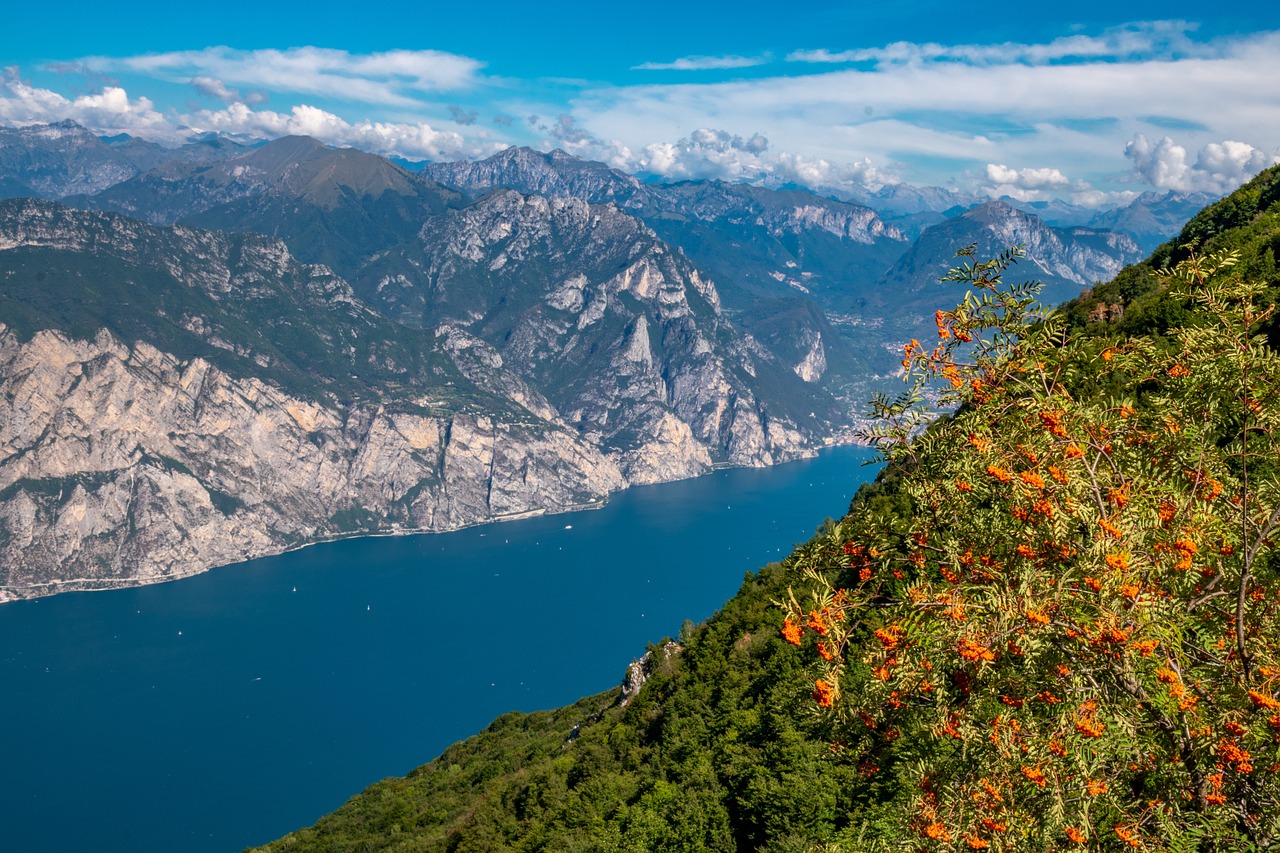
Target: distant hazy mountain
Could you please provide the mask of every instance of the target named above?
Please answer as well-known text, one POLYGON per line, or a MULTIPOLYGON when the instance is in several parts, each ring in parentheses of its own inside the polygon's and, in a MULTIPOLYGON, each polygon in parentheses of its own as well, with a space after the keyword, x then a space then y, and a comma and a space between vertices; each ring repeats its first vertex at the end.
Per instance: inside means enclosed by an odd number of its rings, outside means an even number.
POLYGON ((1176 235, 1189 218, 1219 197, 1208 193, 1186 193, 1170 191, 1143 193, 1126 206, 1100 209, 1075 204, 1062 200, 1024 202, 1006 198, 1001 201, 1036 216, 1049 225, 1070 227, 1081 226, 1118 232, 1130 236, 1144 253, 1148 253, 1176 235))
POLYGON ((1148 192, 1141 195, 1127 206, 1095 213, 1087 222, 1091 227, 1118 231, 1132 236, 1144 253, 1149 253, 1163 243, 1175 237, 1190 218, 1219 197, 1215 194, 1203 193, 1184 193, 1171 191, 1164 193, 1148 192))
MULTIPOLYGON (((371 259, 416 236, 429 219, 463 203, 461 196, 380 157, 351 149, 329 149, 309 137, 286 137, 249 154, 200 173, 198 179, 187 181, 196 186, 221 185, 223 202, 203 210, 182 215, 179 220, 200 227, 268 233, 282 238, 303 261, 325 264, 355 283, 371 259), (244 193, 236 198, 227 198, 233 191, 244 193)), ((106 194, 125 191, 124 184, 106 194)), ((147 175, 130 184, 144 182, 147 175)))
POLYGON ((472 196, 477 196, 496 188, 514 189, 527 194, 573 197, 594 203, 612 202, 624 207, 643 206, 651 187, 635 178, 601 163, 578 158, 558 149, 546 154, 525 147, 512 147, 483 160, 428 164, 421 172, 438 183, 458 189, 472 196))
POLYGON ((613 203, 648 218, 680 217, 705 223, 761 227, 774 236, 816 230, 868 246, 881 239, 903 240, 894 228, 885 226, 876 213, 865 206, 834 200, 803 189, 778 190, 714 180, 689 181, 674 183, 646 183, 601 163, 583 160, 558 150, 546 154, 525 148, 511 148, 478 162, 437 163, 424 168, 423 173, 440 183, 475 196, 496 188, 516 189, 522 193, 579 198, 592 203, 613 203))
POLYGON ((900 183, 886 185, 875 191, 843 188, 829 190, 832 195, 843 200, 866 206, 874 210, 888 223, 892 225, 910 240, 914 240, 927 228, 982 201, 977 196, 947 188, 927 186, 920 187, 900 183))
POLYGON ((101 139, 71 120, 53 124, 8 128, 0 127, 0 197, 12 198, 23 197, 61 198, 79 194, 93 194, 170 161, 211 162, 243 151, 244 147, 221 138, 208 138, 170 149, 128 136, 101 139))
POLYGON ((1049 306, 1077 296, 1085 288, 1114 277, 1123 266, 1141 259, 1144 253, 1132 238, 1115 232, 1083 227, 1053 228, 1034 215, 1021 211, 1002 201, 990 201, 926 230, 908 252, 882 275, 866 310, 888 317, 896 311, 896 322, 906 328, 922 329, 930 324, 934 310, 953 307, 963 294, 938 283, 939 277, 956 264, 955 251, 974 243, 979 258, 986 258, 1015 245, 1023 245, 1027 255, 1010 273, 1008 281, 1037 279, 1045 284, 1040 299, 1049 306))
POLYGON ((88 199, 70 199, 79 206, 117 211, 157 224, 170 224, 237 202, 264 196, 274 199, 257 212, 253 206, 244 206, 236 211, 253 219, 240 224, 232 214, 210 217, 222 224, 232 224, 239 228, 274 233, 278 223, 271 218, 273 204, 304 203, 311 207, 332 210, 347 203, 379 198, 385 194, 413 197, 423 195, 424 181, 381 157, 349 148, 331 149, 311 137, 286 137, 232 158, 210 164, 172 161, 109 188, 88 199))

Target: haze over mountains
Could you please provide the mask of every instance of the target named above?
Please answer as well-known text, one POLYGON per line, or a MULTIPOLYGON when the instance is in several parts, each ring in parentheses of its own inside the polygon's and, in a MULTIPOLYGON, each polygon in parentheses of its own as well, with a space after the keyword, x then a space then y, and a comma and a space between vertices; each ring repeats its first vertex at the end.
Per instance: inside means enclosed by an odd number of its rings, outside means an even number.
POLYGON ((897 187, 857 200, 713 181, 654 184, 563 153, 510 149, 481 162, 430 164, 416 173, 375 155, 292 136, 254 147, 213 137, 173 149, 126 137, 100 139, 72 123, 0 131, 0 218, 0 564, 6 566, 0 596, 17 597, 163 579, 329 537, 392 530, 443 530, 496 518, 590 504, 627 485, 695 476, 719 465, 771 465, 845 438, 869 390, 893 376, 901 340, 928 332, 934 308, 955 298, 933 284, 959 247, 974 242, 984 251, 1023 242, 1029 251, 1023 274, 1044 279, 1051 299, 1068 298, 1145 254, 1143 246, 1176 230, 1186 196, 1149 197, 1105 214, 1059 205, 1036 212, 1002 201, 963 200, 943 189, 897 187))

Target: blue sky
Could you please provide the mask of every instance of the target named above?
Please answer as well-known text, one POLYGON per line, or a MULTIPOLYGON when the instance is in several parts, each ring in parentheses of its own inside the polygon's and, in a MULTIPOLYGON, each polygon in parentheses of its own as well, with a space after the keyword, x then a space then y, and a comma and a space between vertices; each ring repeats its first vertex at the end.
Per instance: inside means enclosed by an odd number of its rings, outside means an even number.
POLYGON ((1185 2, 981 3, 668 3, 381 3, 353 16, 351 4, 228 2, 186 11, 172 3, 59 3, 55 14, 28 2, 9 12, 0 44, 0 122, 12 125, 71 118, 95 129, 173 141, 200 130, 271 137, 299 131, 329 142, 418 159, 478 158, 511 144, 558 147, 632 171, 672 178, 706 177, 875 187, 894 182, 947 185, 1028 198, 1064 197, 1091 204, 1119 201, 1146 189, 1225 190, 1280 158, 1280 15, 1252 3, 1221 12, 1185 2))

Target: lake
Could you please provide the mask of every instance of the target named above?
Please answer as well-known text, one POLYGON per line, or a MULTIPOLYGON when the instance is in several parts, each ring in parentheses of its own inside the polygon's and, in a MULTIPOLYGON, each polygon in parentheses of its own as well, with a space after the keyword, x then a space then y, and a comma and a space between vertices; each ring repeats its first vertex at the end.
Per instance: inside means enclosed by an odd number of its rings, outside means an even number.
POLYGON ((703 620, 736 591, 745 572, 784 556, 828 517, 841 517, 858 485, 875 474, 867 448, 826 449, 818 458, 764 469, 725 470, 696 480, 624 490, 603 509, 482 526, 448 534, 351 539, 230 566, 172 583, 110 592, 74 593, 0 607, 0 849, 19 851, 228 851, 264 842, 311 823, 377 779, 404 774, 508 711, 553 708, 619 684, 629 663, 652 642, 678 634, 684 619, 703 620))

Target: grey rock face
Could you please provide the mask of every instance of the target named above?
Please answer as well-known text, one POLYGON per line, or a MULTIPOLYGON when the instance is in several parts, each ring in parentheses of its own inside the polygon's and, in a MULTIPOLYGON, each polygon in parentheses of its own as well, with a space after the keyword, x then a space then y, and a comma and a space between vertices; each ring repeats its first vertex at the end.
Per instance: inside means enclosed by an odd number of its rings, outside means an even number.
POLYGON ((388 259, 367 298, 390 316, 417 325, 461 329, 492 347, 489 363, 508 367, 580 433, 617 454, 623 471, 631 482, 654 482, 702 473, 713 464, 766 465, 805 453, 829 430, 833 401, 815 389, 804 388, 790 369, 762 348, 752 347, 722 313, 716 287, 637 219, 611 205, 594 205, 570 197, 542 198, 504 190, 426 224, 413 251, 388 259), (766 374, 795 389, 797 404, 758 396, 756 378, 766 374))
POLYGON ((141 170, 123 153, 113 150, 88 131, 72 122, 62 122, 55 124, 0 129, 0 172, 11 180, 12 188, 4 194, 13 197, 24 195, 59 198, 78 193, 94 193, 134 176, 141 170))
POLYGON ((1036 279, 1045 284, 1039 299, 1050 306, 1078 295, 1083 288, 1112 277, 1127 264, 1142 259, 1141 249, 1126 235, 1082 227, 1056 228, 1004 202, 993 200, 926 230, 901 260, 881 276, 875 306, 886 315, 896 305, 907 337, 925 333, 937 308, 950 309, 963 294, 937 285, 939 277, 956 264, 955 250, 974 243, 979 258, 991 257, 1016 245, 1021 245, 1027 256, 1005 276, 1011 282, 1036 279))
POLYGON ((424 167, 423 174, 438 182, 476 196, 496 188, 514 189, 524 193, 552 197, 573 197, 597 203, 613 202, 626 207, 630 199, 647 197, 647 188, 634 177, 610 168, 604 164, 580 159, 558 149, 546 154, 523 147, 512 147, 479 162, 434 163, 424 167))
POLYGON ((183 361, 143 343, 127 345, 104 332, 94 341, 76 341, 56 332, 41 332, 25 343, 0 326, 0 599, 159 581, 341 535, 364 532, 444 531, 483 521, 590 505, 627 484, 616 463, 569 428, 472 414, 432 417, 358 404, 337 408, 293 397, 255 379, 234 379, 201 359, 183 361))
POLYGON ((654 651, 648 651, 639 659, 635 660, 629 665, 622 681, 619 705, 625 707, 640 691, 649 678, 662 667, 681 654, 685 648, 675 641, 667 641, 654 651))

